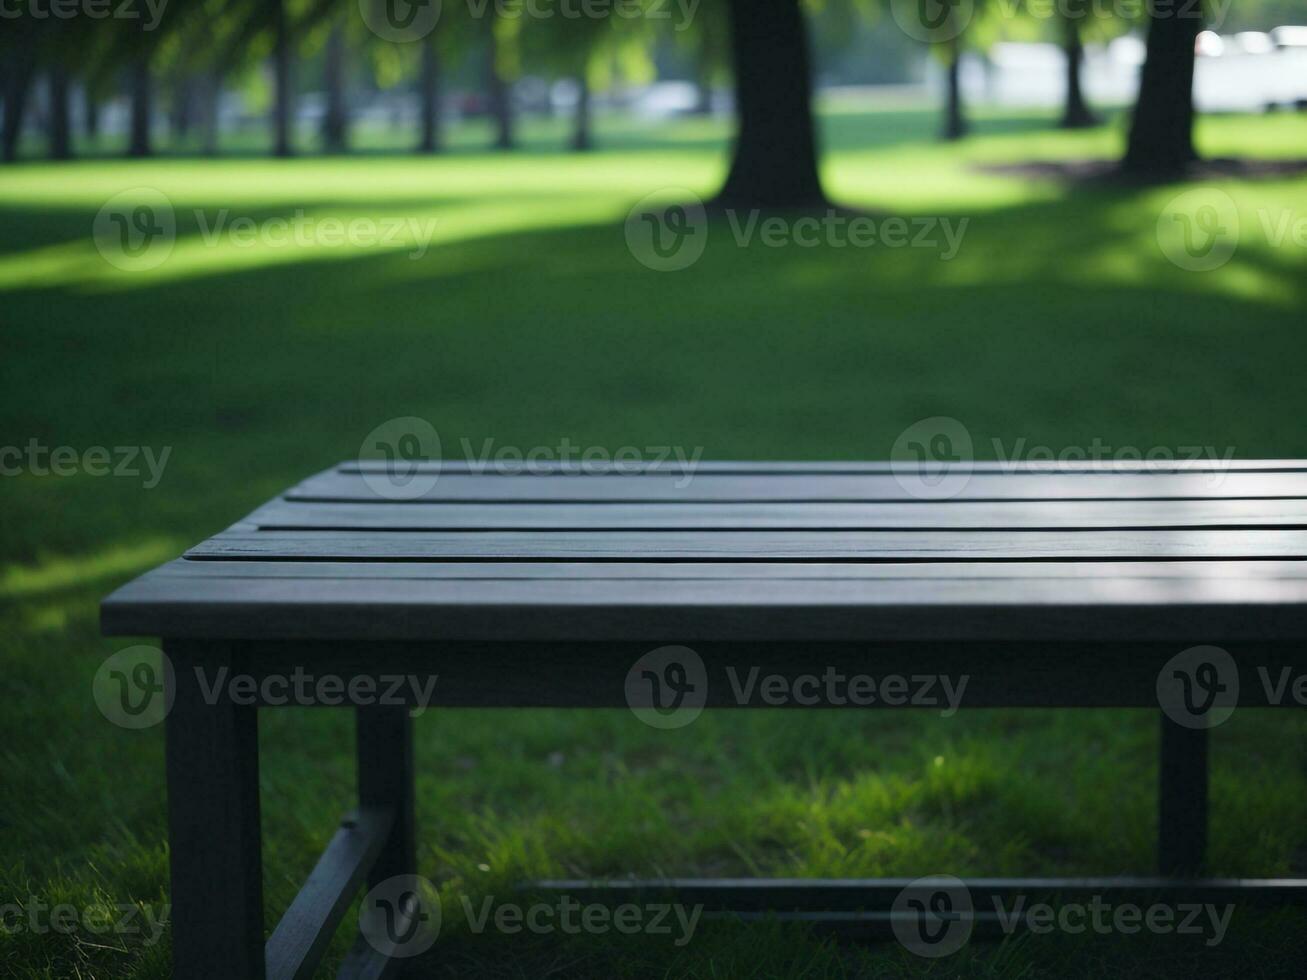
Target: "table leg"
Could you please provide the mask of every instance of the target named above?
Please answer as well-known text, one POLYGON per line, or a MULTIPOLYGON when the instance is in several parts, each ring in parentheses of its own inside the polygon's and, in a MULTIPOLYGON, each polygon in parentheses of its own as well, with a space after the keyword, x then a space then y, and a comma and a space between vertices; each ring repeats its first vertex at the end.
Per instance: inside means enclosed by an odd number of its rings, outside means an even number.
POLYGON ((1158 853, 1159 871, 1163 876, 1195 876, 1204 865, 1207 837, 1208 777, 1207 754, 1208 730, 1183 727, 1162 713, 1160 735, 1158 853))
POLYGON ((166 759, 171 867, 173 974, 179 980, 260 980, 265 976, 258 765, 257 708, 233 703, 225 697, 205 700, 206 685, 214 685, 222 667, 231 668, 231 658, 219 650, 171 644, 166 649, 174 671, 174 701, 166 723, 166 759))
POLYGON ((414 775, 411 719, 406 706, 362 706, 356 709, 359 802, 361 807, 373 806, 394 809, 394 819, 389 836, 369 876, 369 887, 394 876, 416 874, 414 775))

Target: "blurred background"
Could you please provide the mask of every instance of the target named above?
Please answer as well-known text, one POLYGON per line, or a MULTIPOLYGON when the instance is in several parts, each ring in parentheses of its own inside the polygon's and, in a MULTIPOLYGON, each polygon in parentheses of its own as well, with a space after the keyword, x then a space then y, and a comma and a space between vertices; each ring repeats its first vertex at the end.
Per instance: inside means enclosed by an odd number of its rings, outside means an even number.
MULTIPOLYGON (((962 428, 979 458, 1307 457, 1307 182, 1307 6, 1297 0, 812 0, 442 0, 0 0, 0 677, 0 976, 164 978, 169 934, 87 928, 120 905, 160 911, 168 899, 161 731, 120 729, 97 709, 92 682, 106 657, 128 644, 99 637, 96 604, 114 587, 225 527, 304 476, 358 455, 368 432, 413 417, 435 430, 445 458, 524 455, 536 447, 671 448, 707 459, 886 459, 906 428, 939 416, 962 428), (47 911, 60 902, 76 910, 77 929, 53 929, 47 911)), ((1143 711, 969 711, 948 719, 908 712, 708 712, 685 730, 652 731, 626 712, 428 712, 416 721, 421 868, 455 910, 460 896, 504 894, 523 878, 682 875, 872 876, 1145 873, 1154 866, 1156 715, 1143 711)), ((411 976, 917 976, 933 967, 903 949, 843 947, 798 928, 704 926, 684 948, 652 937, 474 935, 450 922, 432 954, 410 965, 411 976)), ((1307 875, 1307 719, 1243 709, 1212 738, 1211 871, 1244 876, 1307 875)), ((1296 975, 1304 948, 1300 915, 1235 920, 1217 947, 1175 936, 1038 936, 970 949, 947 961, 949 976, 1218 975, 1255 964, 1264 976, 1296 975)), ((345 713, 282 709, 261 720, 267 923, 277 921, 351 799, 352 725, 345 713)))
MULTIPOLYGON (((727 0, 204 0, 5 0, 3 134, 5 159, 162 153, 199 155, 402 150, 433 152, 448 147, 593 147, 596 129, 627 135, 679 117, 730 117, 734 106, 727 0)), ((1108 110, 1133 102, 1145 56, 1146 0, 826 0, 803 6, 813 50, 813 84, 823 104, 847 110, 941 106, 949 97, 949 69, 957 62, 963 102, 991 109, 1063 109, 1071 98, 1108 110), (953 13, 956 29, 928 26, 933 6, 953 13), (1068 90, 1068 61, 1077 67, 1079 94, 1068 90)), ((1307 17, 1295 0, 1225 0, 1211 4, 1199 46, 1193 96, 1203 112, 1258 112, 1302 108, 1307 96, 1307 29, 1307 17)))

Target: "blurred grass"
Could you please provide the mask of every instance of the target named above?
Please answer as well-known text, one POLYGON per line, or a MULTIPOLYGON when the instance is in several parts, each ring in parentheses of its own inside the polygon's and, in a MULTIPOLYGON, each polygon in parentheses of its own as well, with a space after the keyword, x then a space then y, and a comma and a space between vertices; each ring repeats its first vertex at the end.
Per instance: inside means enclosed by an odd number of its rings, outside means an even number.
MULTIPOLYGON (((935 116, 909 111, 827 114, 825 178, 835 199, 873 213, 970 219, 960 254, 945 262, 931 249, 738 247, 718 220, 702 259, 682 273, 652 273, 626 250, 621 222, 636 199, 670 185, 710 194, 724 170, 721 123, 691 119, 650 132, 600 130, 605 150, 584 156, 555 155, 541 132, 522 156, 472 153, 470 130, 450 157, 108 161, 24 165, 0 171, 0 445, 173 447, 160 485, 144 491, 144 478, 18 475, 0 481, 0 672, 9 695, 0 722, 0 901, 162 903, 167 896, 161 732, 121 732, 99 716, 90 681, 103 656, 129 644, 97 637, 95 601, 116 584, 226 525, 294 480, 357 453, 362 436, 387 418, 418 414, 437 426, 449 455, 461 445, 703 446, 706 458, 885 458, 900 430, 925 415, 953 415, 967 426, 981 458, 1028 446, 1232 447, 1243 457, 1307 455, 1302 379, 1307 251, 1259 235, 1261 212, 1307 217, 1304 179, 1221 180, 1243 218, 1239 252, 1220 271, 1193 274, 1168 263, 1154 239, 1158 215, 1180 188, 1078 187, 984 172, 981 164, 1113 156, 1116 131, 1058 134, 1033 115, 983 115, 978 137, 954 148, 934 145, 935 116), (432 246, 416 261, 403 249, 206 246, 192 210, 252 217, 403 217, 436 222, 432 246), (153 272, 123 273, 100 259, 89 234, 95 213, 111 195, 145 185, 165 192, 179 212, 175 254, 153 272)), ((625 712, 430 713, 418 720, 422 872, 441 881, 448 908, 532 875, 715 874, 871 875, 1146 872, 1152 868, 1155 719, 1148 712, 965 712, 949 720, 913 713, 709 713, 684 731, 651 732, 625 712)), ((912 975, 1051 976, 1114 973, 1288 975, 1301 960, 1302 921, 1236 916, 1233 934, 1214 954, 1179 939, 1036 937, 976 949, 934 967, 894 948, 847 949, 789 929, 711 928, 682 950, 646 940, 447 936, 417 972, 435 975, 912 975)), ((1212 865, 1217 874, 1307 874, 1307 722, 1293 714, 1242 711, 1214 735, 1212 865)), ((281 710, 262 719, 268 923, 276 921, 350 799, 351 726, 344 714, 281 710)), ((166 941, 0 931, 0 976, 164 977, 166 941)), ((1200 139, 1208 154, 1307 157, 1302 117, 1204 119, 1200 139)))

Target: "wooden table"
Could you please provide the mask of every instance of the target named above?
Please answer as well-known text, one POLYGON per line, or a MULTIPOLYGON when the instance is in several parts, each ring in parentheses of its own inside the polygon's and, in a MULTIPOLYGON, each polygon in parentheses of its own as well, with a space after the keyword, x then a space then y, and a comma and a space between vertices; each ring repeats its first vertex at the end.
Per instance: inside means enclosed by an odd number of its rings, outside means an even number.
MULTIPOLYGON (((359 887, 414 871, 413 744, 404 705, 356 704, 360 809, 342 824, 312 876, 264 947, 256 716, 273 698, 205 694, 222 669, 260 681, 300 671, 373 681, 396 675, 436 675, 436 707, 626 707, 661 724, 682 709, 740 706, 734 676, 775 673, 967 678, 963 706, 1157 707, 1186 683, 1195 721, 1161 714, 1159 877, 1045 884, 1301 902, 1305 881, 1212 881, 1200 878, 1206 834, 1206 723, 1194 688, 1192 645, 1220 646, 1241 678, 1238 706, 1273 703, 1257 672, 1307 671, 1307 462, 1241 462, 1223 470, 1037 472, 976 463, 945 487, 891 464, 701 464, 691 475, 654 465, 637 474, 582 474, 567 466, 531 475, 479 474, 466 464, 421 465, 399 479, 380 462, 347 463, 304 481, 222 533, 112 594, 101 610, 106 634, 161 637, 175 675, 167 732, 174 959, 181 978, 274 978, 307 977, 359 887)), ((620 897, 642 887, 671 889, 713 908, 833 917, 883 914, 900 882, 722 880, 611 884, 555 881, 541 887, 620 897)), ((386 960, 361 943, 341 975, 380 976, 386 960)), ((977 895, 1035 889, 1040 881, 972 881, 977 895)), ((882 695, 870 707, 903 703, 882 695)))

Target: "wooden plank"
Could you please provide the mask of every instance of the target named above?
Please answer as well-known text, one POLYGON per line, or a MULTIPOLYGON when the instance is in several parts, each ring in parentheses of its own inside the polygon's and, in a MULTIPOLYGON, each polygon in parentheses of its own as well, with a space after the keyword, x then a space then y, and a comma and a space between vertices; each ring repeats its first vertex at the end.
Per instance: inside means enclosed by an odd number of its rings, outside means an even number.
POLYGON ((824 532, 820 531, 682 532, 385 532, 381 531, 225 532, 188 551, 185 557, 196 560, 474 561, 787 561, 920 562, 1069 561, 1106 560, 1301 559, 1307 556, 1307 531, 1239 531, 965 532, 824 532))
POLYGON ((207 703, 197 672, 204 669, 210 677, 224 667, 231 668, 235 648, 223 645, 198 647, 170 639, 164 643, 174 671, 176 697, 166 720, 166 762, 170 841, 171 921, 174 975, 189 980, 229 980, 236 977, 263 980, 264 956, 257 719, 257 709, 223 699, 207 703))
MULTIPOLYGON (((435 461, 416 461, 410 464, 415 471, 477 475, 514 475, 514 469, 526 474, 575 475, 634 475, 642 473, 674 473, 754 475, 791 474, 890 474, 902 470, 905 463, 890 461, 813 461, 715 460, 695 459, 687 452, 683 461, 672 454, 661 460, 652 456, 639 460, 580 460, 541 459, 518 462, 460 458, 435 461)), ((1148 463, 1127 459, 1045 461, 1013 460, 974 460, 969 465, 975 472, 1009 474, 1048 473, 1104 473, 1265 472, 1307 472, 1307 461, 1296 459, 1244 459, 1212 460, 1210 455, 1194 459, 1156 460, 1148 463)), ((390 464, 381 459, 344 461, 326 472, 356 473, 363 472, 384 473, 390 464)))
POLYGON ((267 980, 310 980, 336 929, 385 844, 394 822, 394 810, 379 806, 365 806, 345 818, 324 851, 307 880, 274 930, 266 945, 267 980))
POLYGON ((318 503, 277 499, 242 521, 263 530, 368 530, 393 531, 456 530, 750 530, 758 529, 857 530, 925 530, 1214 529, 1246 527, 1307 529, 1307 500, 1259 500, 1225 499, 1162 501, 944 501, 933 503, 709 503, 469 504, 425 502, 418 505, 373 503, 318 503))
MULTIPOLYGON (((441 473, 416 499, 487 503, 493 501, 544 502, 618 501, 637 502, 785 501, 790 502, 908 502, 924 499, 937 491, 918 484, 909 474, 779 474, 764 476, 727 474, 687 475, 683 474, 552 476, 497 476, 441 473)), ((1293 498, 1307 498, 1307 472, 1277 471, 1273 472, 1107 474, 1020 474, 972 473, 948 497, 957 500, 1293 498)), ((396 502, 385 491, 384 477, 331 471, 307 479, 286 493, 286 499, 328 502, 396 502)))
POLYGON ((936 562, 924 563, 775 562, 697 562, 675 563, 628 562, 420 562, 402 563, 267 561, 212 562, 177 559, 149 572, 149 579, 164 588, 174 580, 229 578, 361 579, 562 580, 614 581, 680 580, 684 581, 781 579, 789 581, 822 580, 1007 580, 1014 591, 1023 588, 1023 580, 1072 579, 1167 579, 1176 587, 1190 581, 1200 588, 1204 582, 1219 586, 1222 581, 1292 581, 1307 578, 1307 561, 1266 560, 1144 561, 1092 561, 1068 563, 1013 562, 999 563, 936 562))
POLYGON ((1083 638, 1189 640, 1307 638, 1307 580, 1038 577, 1008 578, 741 580, 728 579, 678 580, 327 578, 143 578, 123 588, 103 604, 102 627, 109 635, 249 636, 496 640, 767 640, 1078 640, 1083 638))

